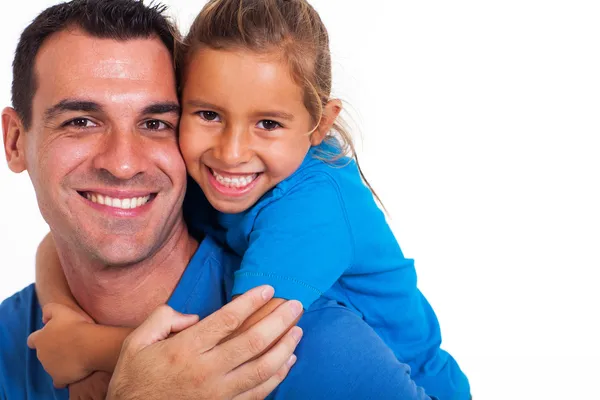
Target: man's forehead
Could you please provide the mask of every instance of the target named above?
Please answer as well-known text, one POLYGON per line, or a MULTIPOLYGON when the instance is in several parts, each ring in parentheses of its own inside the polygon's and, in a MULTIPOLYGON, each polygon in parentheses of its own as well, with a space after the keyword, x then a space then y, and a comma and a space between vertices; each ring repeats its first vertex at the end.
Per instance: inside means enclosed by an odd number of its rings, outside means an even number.
POLYGON ((39 51, 36 61, 37 97, 41 97, 46 104, 64 98, 89 98, 99 103, 114 104, 126 104, 133 106, 155 101, 176 100, 175 76, 170 52, 158 38, 143 38, 120 41, 93 37, 79 29, 70 29, 58 33, 49 38, 39 51))
POLYGON ((53 55, 65 61, 77 61, 82 64, 86 64, 82 56, 89 57, 88 64, 101 60, 108 62, 134 60, 143 65, 153 62, 158 58, 171 58, 169 51, 158 36, 143 37, 120 40, 96 37, 75 26, 58 32, 52 35, 45 40, 38 53, 38 58, 48 57, 53 55), (145 54, 144 58, 136 59, 135 55, 145 54))

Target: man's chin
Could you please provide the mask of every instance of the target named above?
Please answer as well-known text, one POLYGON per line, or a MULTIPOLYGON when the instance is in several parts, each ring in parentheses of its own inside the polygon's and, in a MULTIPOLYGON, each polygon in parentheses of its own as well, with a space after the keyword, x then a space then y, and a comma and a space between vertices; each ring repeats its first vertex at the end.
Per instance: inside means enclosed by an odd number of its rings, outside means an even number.
POLYGON ((132 266, 140 263, 151 257, 154 252, 152 247, 147 245, 147 243, 118 242, 100 247, 90 248, 90 252, 93 259, 104 267, 115 268, 123 268, 132 266))
POLYGON ((99 264, 101 264, 103 268, 108 269, 119 269, 128 268, 139 264, 151 257, 147 254, 114 254, 98 253, 95 258, 99 264))

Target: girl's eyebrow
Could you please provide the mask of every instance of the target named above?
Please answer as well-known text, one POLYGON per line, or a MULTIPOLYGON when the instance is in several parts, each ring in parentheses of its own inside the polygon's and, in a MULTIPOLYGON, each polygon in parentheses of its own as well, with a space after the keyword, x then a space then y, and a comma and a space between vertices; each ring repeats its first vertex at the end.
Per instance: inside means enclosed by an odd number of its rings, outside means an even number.
POLYGON ((295 116, 291 114, 286 112, 280 111, 274 111, 268 110, 270 111, 259 111, 254 113, 254 116, 257 117, 271 118, 287 120, 288 121, 293 121, 295 116))
POLYGON ((185 104, 186 106, 194 108, 203 108, 217 111, 221 112, 225 111, 220 107, 215 105, 201 100, 187 100, 185 104))
MULTIPOLYGON (((264 111, 257 111, 253 113, 253 117, 272 118, 281 119, 289 121, 294 121, 294 115, 283 111, 271 110, 266 110, 264 111)), ((185 104, 186 106, 194 108, 214 110, 218 112, 224 112, 224 110, 220 107, 211 103, 200 100, 188 100, 185 104)))

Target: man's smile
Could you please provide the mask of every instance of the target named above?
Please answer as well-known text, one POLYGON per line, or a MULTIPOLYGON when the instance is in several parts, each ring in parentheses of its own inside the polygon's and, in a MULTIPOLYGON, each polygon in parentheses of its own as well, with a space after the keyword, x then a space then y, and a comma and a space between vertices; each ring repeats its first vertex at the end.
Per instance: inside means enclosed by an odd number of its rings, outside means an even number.
POLYGON ((134 217, 139 215, 150 208, 152 202, 157 196, 157 192, 141 191, 121 191, 94 189, 96 190, 77 191, 81 197, 87 200, 86 203, 99 210, 107 212, 120 217, 134 217))

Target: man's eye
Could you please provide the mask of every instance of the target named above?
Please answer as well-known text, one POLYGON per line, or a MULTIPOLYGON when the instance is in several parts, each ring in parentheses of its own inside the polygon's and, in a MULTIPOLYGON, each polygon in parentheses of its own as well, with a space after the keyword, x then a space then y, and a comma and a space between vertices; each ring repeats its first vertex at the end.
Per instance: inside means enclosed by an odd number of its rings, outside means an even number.
POLYGON ((211 122, 219 122, 220 120, 218 113, 211 111, 201 111, 197 113, 203 120, 211 122))
POLYGON ((150 130, 163 130, 168 128, 168 126, 165 122, 158 120, 149 120, 144 122, 144 128, 150 130))
POLYGON ((78 128, 87 128, 97 126, 97 125, 90 120, 86 118, 76 118, 72 120, 71 120, 64 124, 66 126, 70 126, 78 128))
POLYGON ((282 127, 282 125, 275 121, 269 120, 262 120, 258 122, 257 126, 262 129, 264 129, 268 131, 274 130, 282 127))

